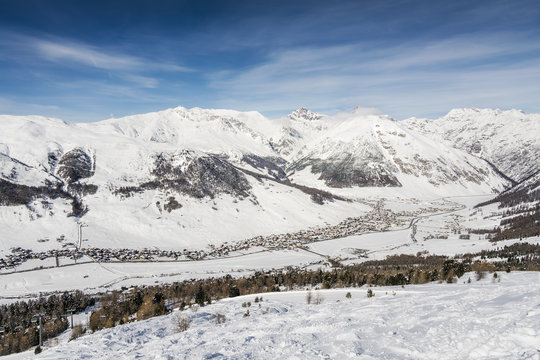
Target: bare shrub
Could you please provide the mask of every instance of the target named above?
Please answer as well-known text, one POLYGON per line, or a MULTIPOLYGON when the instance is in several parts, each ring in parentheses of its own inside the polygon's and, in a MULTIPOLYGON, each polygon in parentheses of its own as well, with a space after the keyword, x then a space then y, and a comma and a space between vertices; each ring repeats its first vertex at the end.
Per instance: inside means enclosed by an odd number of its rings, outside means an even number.
POLYGON ((82 336, 86 332, 86 328, 81 324, 78 324, 74 326, 71 332, 70 338, 69 341, 76 339, 82 336))
POLYGON ((311 291, 312 290, 308 290, 308 291, 306 295, 306 300, 307 304, 311 304, 311 303, 313 299, 313 295, 311 291))
POLYGON ((215 316, 215 320, 216 324, 222 324, 226 322, 226 316, 222 313, 216 313, 215 316))
POLYGON ((178 313, 174 318, 174 322, 176 329, 178 332, 182 332, 186 331, 189 327, 191 323, 190 319, 187 315, 178 313))
POLYGON ((315 296, 314 303, 314 304, 318 305, 322 303, 324 299, 320 294, 320 292, 317 292, 315 296))
POLYGON ((477 281, 482 280, 485 276, 485 272, 480 270, 477 270, 476 273, 476 279, 477 281))

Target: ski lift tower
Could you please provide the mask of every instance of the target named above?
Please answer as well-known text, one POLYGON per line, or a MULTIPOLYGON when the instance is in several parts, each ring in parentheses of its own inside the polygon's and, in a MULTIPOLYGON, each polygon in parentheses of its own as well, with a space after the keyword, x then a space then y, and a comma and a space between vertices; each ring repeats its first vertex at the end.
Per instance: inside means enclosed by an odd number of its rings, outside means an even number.
POLYGON ((74 326, 73 323, 73 315, 76 309, 68 309, 66 310, 67 314, 65 314, 66 318, 69 314, 71 317, 70 326, 72 330, 74 326))
POLYGON ((78 249, 80 250, 82 247, 82 242, 83 238, 82 229, 83 227, 87 227, 88 225, 84 223, 80 222, 77 222, 78 228, 78 249))
POLYGON ((41 347, 43 346, 42 335, 42 331, 43 321, 45 318, 45 313, 36 313, 32 318, 32 322, 38 323, 39 335, 39 346, 41 347))

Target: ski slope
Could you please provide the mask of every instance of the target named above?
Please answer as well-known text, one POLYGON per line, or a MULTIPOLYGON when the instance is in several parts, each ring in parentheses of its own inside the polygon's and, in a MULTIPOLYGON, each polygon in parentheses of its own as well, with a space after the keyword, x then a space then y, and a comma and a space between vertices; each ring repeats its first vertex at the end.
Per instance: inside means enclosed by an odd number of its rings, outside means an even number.
POLYGON ((256 295, 225 299, 194 312, 190 310, 183 312, 192 320, 188 331, 180 333, 175 330, 174 321, 177 311, 165 316, 119 326, 84 336, 67 344, 64 339, 58 346, 49 345, 38 357, 29 352, 9 356, 5 359, 239 359, 502 359, 540 359, 540 274, 533 272, 498 273, 496 280, 491 273, 478 282, 473 273, 466 273, 457 284, 442 284, 434 283, 401 287, 372 287, 375 297, 367 298, 366 287, 349 289, 313 291, 313 295, 322 298, 322 304, 306 304, 306 291, 261 294, 264 300, 259 304, 254 302, 256 295), (216 313, 225 314, 226 323, 215 324, 216 313), (251 307, 245 308, 240 304, 251 301, 251 307), (351 292, 352 298, 346 299, 346 292, 351 292), (243 316, 248 308, 250 316, 243 316))

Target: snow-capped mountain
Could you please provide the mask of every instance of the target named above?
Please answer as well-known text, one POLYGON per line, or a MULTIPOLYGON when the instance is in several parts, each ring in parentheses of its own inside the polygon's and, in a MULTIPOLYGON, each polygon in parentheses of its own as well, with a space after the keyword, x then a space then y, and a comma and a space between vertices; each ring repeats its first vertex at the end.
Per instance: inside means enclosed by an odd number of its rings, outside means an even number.
POLYGON ((434 141, 422 135, 409 130, 388 116, 372 115, 357 115, 353 113, 339 116, 333 119, 333 124, 327 126, 325 131, 311 137, 304 149, 298 152, 289 168, 292 172, 290 178, 300 181, 307 178, 306 169, 329 187, 404 187, 404 192, 415 184, 422 183, 425 188, 431 187, 441 189, 450 184, 468 188, 480 185, 493 184, 495 190, 501 185, 496 174, 485 162, 434 141), (297 172, 304 173, 297 176, 297 172))
POLYGON ((526 114, 519 110, 510 110, 506 111, 487 109, 476 109, 454 109, 442 118, 433 120, 412 118, 406 120, 402 123, 409 128, 423 133, 427 136, 443 140, 462 150, 488 161, 494 165, 504 174, 517 183, 523 180, 540 170, 540 114, 526 114))
MULTIPOLYGON (((398 122, 387 116, 354 113, 325 116, 302 108, 281 119, 270 120, 258 113, 179 107, 158 112, 90 123, 69 124, 60 120, 34 116, 0 116, 2 131, 0 138, 0 223, 6 248, 16 245, 19 238, 37 239, 42 237, 75 236, 75 221, 84 221, 91 247, 144 247, 155 246, 165 248, 202 247, 264 234, 288 232, 328 223, 336 223, 349 216, 370 210, 365 204, 344 200, 386 195, 431 198, 453 195, 489 193, 503 190, 510 183, 485 161, 464 151, 430 138, 425 126, 418 132, 409 124, 398 122)), ((36 246, 50 248, 57 245, 44 240, 36 246)))

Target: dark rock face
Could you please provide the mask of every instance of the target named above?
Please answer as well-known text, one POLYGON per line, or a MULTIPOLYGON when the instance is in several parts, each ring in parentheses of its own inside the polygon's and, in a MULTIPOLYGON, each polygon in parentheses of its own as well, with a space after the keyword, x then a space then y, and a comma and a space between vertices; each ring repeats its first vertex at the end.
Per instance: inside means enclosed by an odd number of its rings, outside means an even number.
POLYGON ((46 196, 53 198, 55 198, 63 195, 62 191, 52 186, 48 187, 43 186, 41 187, 28 186, 14 183, 1 179, 0 180, 0 205, 25 205, 27 204, 36 198, 46 196))
POLYGON ((196 198, 213 197, 222 193, 228 194, 238 197, 248 197, 251 187, 244 174, 224 160, 210 155, 198 155, 189 151, 171 154, 163 153, 155 157, 155 167, 152 173, 154 179, 136 186, 120 188, 114 192, 118 195, 129 196, 133 193, 152 189, 171 190, 196 198))
POLYGON ((180 208, 183 206, 173 197, 169 197, 167 203, 165 203, 163 209, 170 213, 172 211, 180 208))
POLYGON ((396 177, 381 166, 374 168, 364 168, 350 167, 346 161, 336 162, 316 161, 311 168, 314 173, 320 173, 319 179, 324 180, 329 187, 349 187, 353 186, 368 187, 384 187, 388 186, 397 187, 402 186, 396 177))
POLYGON ((244 154, 242 160, 244 162, 259 170, 265 170, 267 174, 277 179, 283 179, 287 176, 283 168, 286 164, 285 160, 279 157, 260 157, 256 155, 252 154, 244 154))
POLYGON ((319 159, 305 158, 293 165, 289 170, 301 170, 310 165, 312 173, 319 174, 319 179, 324 181, 328 186, 337 188, 357 186, 362 187, 398 187, 402 186, 398 179, 393 175, 391 166, 379 161, 375 162, 362 161, 351 154, 345 154, 339 158, 319 159))
POLYGON ((60 155, 56 152, 49 152, 48 155, 48 160, 49 170, 52 172, 55 168, 58 163, 60 155))
POLYGON ((93 167, 92 158, 83 150, 79 148, 76 148, 64 154, 59 161, 57 173, 62 178, 69 184, 70 184, 84 178, 89 178, 94 174, 93 167))
POLYGON ((172 188, 182 193, 198 198, 208 197, 213 198, 216 194, 224 193, 236 196, 246 197, 251 188, 245 176, 227 162, 212 156, 193 157, 183 172, 181 168, 172 166, 170 162, 164 161, 157 161, 157 165, 154 173, 158 182, 165 188, 172 188))

